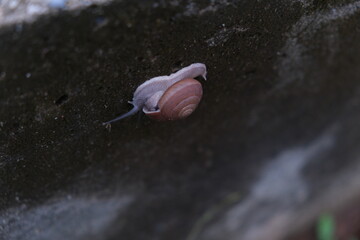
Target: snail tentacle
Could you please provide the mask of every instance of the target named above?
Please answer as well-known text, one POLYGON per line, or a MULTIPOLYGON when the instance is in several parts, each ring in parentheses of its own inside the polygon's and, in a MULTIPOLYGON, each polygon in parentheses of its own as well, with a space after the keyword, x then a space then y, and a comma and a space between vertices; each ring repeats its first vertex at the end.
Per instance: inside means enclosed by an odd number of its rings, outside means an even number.
POLYGON ((139 106, 138 108, 135 104, 134 107, 128 112, 122 115, 121 115, 118 117, 107 122, 105 122, 101 125, 106 125, 117 121, 127 117, 133 115, 139 111, 139 106))

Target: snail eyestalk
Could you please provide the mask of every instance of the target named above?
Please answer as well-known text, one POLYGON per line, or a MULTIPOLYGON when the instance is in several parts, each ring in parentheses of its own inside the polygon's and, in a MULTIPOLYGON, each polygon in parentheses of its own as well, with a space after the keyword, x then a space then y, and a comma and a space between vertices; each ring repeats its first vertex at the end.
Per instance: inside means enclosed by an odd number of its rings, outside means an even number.
POLYGON ((136 106, 134 106, 133 109, 132 109, 128 112, 118 117, 107 122, 102 123, 103 126, 114 122, 118 121, 127 117, 133 115, 139 111, 139 108, 136 106))

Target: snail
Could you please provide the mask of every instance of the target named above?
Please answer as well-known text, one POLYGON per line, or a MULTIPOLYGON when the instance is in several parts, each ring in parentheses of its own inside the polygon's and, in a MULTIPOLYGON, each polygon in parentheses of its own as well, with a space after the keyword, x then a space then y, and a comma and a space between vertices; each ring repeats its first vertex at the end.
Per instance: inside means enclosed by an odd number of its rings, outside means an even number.
POLYGON ((110 121, 103 123, 103 125, 106 125, 130 116, 136 113, 141 109, 149 117, 156 120, 175 120, 185 118, 193 112, 201 100, 202 94, 202 88, 201 83, 194 79, 195 77, 202 76, 206 81, 206 76, 207 72, 205 64, 199 63, 194 63, 168 76, 158 76, 146 81, 138 87, 134 93, 133 100, 128 102, 134 106, 130 111, 110 121))

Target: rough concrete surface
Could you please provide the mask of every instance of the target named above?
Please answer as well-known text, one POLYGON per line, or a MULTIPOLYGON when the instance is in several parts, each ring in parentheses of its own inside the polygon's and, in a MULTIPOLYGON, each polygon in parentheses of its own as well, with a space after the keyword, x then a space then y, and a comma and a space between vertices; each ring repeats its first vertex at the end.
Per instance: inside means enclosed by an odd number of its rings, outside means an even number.
POLYGON ((311 225, 318 215, 345 205, 359 196, 360 150, 360 83, 358 79, 360 75, 360 0, 332 1, 288 0, 267 1, 242 0, 134 1, 126 0, 90 6, 76 11, 67 10, 40 16, 33 22, 2 26, 0 33, 0 239, 16 240, 55 239, 239 239, 243 240, 282 239, 311 225), (183 121, 155 122, 141 115, 125 119, 106 128, 101 123, 129 110, 133 92, 139 84, 154 76, 167 75, 194 62, 206 63, 208 70, 208 81, 203 81, 204 97, 195 113, 183 121))

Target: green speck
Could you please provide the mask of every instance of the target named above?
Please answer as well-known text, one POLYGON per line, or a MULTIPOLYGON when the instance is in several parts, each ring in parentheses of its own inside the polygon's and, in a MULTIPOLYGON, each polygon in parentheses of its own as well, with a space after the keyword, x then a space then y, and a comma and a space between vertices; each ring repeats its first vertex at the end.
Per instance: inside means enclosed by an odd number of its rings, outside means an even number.
POLYGON ((335 240, 335 221, 332 215, 328 214, 324 214, 320 216, 317 223, 317 239, 320 240, 335 240))

